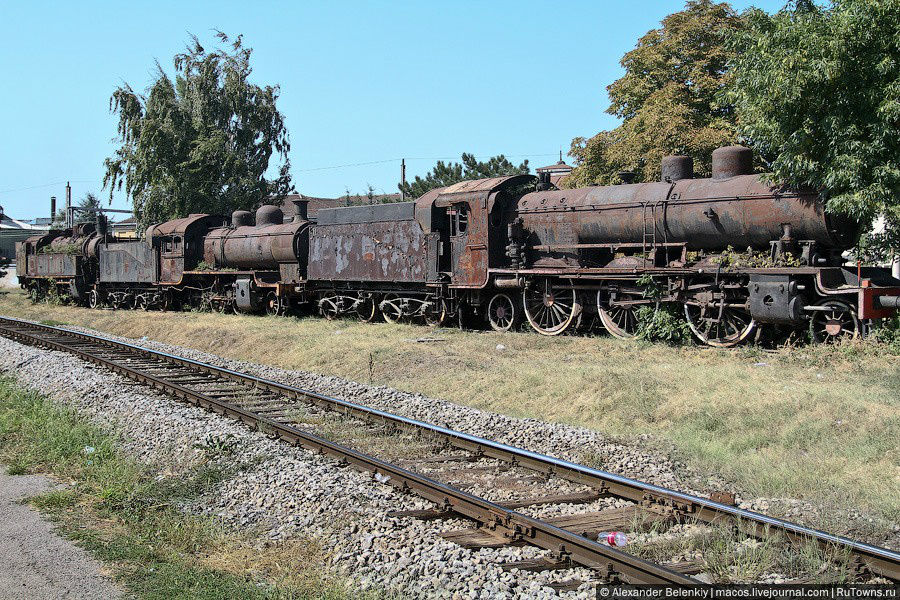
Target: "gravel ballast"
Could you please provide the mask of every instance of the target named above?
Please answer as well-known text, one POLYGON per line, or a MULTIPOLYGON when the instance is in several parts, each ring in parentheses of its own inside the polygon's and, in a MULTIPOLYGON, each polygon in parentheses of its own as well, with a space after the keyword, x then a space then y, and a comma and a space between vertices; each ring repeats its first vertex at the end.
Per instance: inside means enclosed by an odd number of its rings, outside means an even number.
MULTIPOLYGON (((116 375, 62 353, 40 350, 0 338, 0 368, 15 375, 21 383, 74 407, 92 419, 121 433, 127 450, 146 463, 168 465, 174 473, 203 461, 208 440, 230 437, 239 449, 234 457, 220 458, 242 464, 214 493, 193 509, 217 516, 233 526, 252 528, 263 538, 280 539, 291 536, 313 537, 322 542, 336 571, 349 576, 355 585, 395 590, 412 597, 508 598, 550 598, 559 594, 547 584, 576 579, 591 581, 591 573, 582 569, 536 573, 501 570, 500 563, 540 556, 543 552, 531 547, 466 550, 438 536, 439 532, 469 526, 465 521, 424 521, 386 516, 389 510, 427 508, 432 505, 412 495, 402 495, 364 473, 335 467, 335 462, 317 454, 275 442, 228 419, 174 401, 116 375)), ((596 456, 602 469, 683 491, 730 488, 722 478, 701 477, 663 454, 612 440, 586 429, 528 419, 516 419, 410 393, 299 371, 290 371, 224 359, 214 355, 145 340, 122 340, 256 375, 550 455, 576 460, 586 455, 596 456)), ((624 505, 622 501, 603 499, 590 505, 542 507, 523 511, 538 517, 624 505)), ((593 598, 593 587, 587 582, 576 591, 563 593, 564 597, 593 598)), ((746 508, 760 508, 755 500, 740 503, 746 508)))

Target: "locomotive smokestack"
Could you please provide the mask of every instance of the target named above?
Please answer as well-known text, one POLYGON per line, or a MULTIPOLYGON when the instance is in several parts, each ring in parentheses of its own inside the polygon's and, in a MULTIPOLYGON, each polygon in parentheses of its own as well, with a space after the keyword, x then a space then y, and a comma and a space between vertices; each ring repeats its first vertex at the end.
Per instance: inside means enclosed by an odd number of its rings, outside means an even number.
POLYGON ((673 182, 685 179, 693 179, 693 159, 688 156, 674 155, 676 156, 667 156, 662 159, 661 164, 661 182, 673 182))
POLYGON ((304 221, 308 220, 308 200, 302 199, 298 199, 296 200, 292 200, 295 210, 294 221, 304 221))
POLYGON ((753 173, 753 166, 752 151, 748 148, 736 145, 719 148, 713 151, 712 156, 712 179, 724 179, 742 175, 748 175, 753 173))
POLYGON ((628 171, 618 172, 618 176, 623 184, 629 184, 633 183, 636 178, 636 173, 628 171))

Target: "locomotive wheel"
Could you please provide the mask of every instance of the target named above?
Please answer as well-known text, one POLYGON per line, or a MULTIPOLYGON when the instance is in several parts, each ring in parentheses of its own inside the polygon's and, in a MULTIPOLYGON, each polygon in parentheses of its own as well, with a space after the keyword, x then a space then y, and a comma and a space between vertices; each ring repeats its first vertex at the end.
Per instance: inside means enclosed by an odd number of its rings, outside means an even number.
POLYGON ((634 337, 638 327, 637 310, 635 306, 612 306, 609 299, 610 291, 608 286, 603 286, 597 293, 597 307, 599 317, 603 325, 612 336, 621 339, 630 339, 634 337))
POLYGON ((327 296, 320 299, 319 306, 320 314, 328 320, 333 320, 340 316, 341 311, 338 303, 337 296, 327 296))
POLYGON ((395 294, 387 294, 384 299, 380 304, 382 314, 385 321, 392 324, 397 324, 403 316, 403 310, 399 303, 400 298, 395 294))
POLYGON ((719 320, 718 309, 712 308, 709 312, 705 312, 705 307, 685 303, 684 310, 687 322, 692 331, 701 342, 714 347, 732 347, 745 340, 756 327, 756 321, 745 311, 729 307, 725 307, 719 320))
POLYGON ((581 310, 576 291, 570 282, 554 282, 549 279, 544 279, 531 286, 527 286, 523 292, 523 301, 525 314, 531 326, 540 334, 550 336, 561 334, 571 325, 581 310))
POLYGON ((97 289, 93 289, 89 292, 88 299, 88 304, 91 309, 96 309, 101 305, 100 295, 97 289))
POLYGON ((356 307, 356 313, 359 319, 364 322, 370 322, 374 321, 378 313, 378 308, 374 298, 371 296, 361 298, 356 307))
POLYGON ((283 300, 274 292, 270 292, 266 295, 265 306, 266 315, 275 316, 283 315, 285 311, 285 305, 283 300))
POLYGON ((424 312, 424 319, 427 326, 434 327, 440 327, 444 322, 446 318, 446 308, 443 300, 437 300, 438 304, 431 309, 424 312))
POLYGON ((175 305, 175 301, 174 296, 171 290, 164 290, 160 295, 160 300, 158 305, 161 311, 169 311, 174 309, 175 305))
POLYGON ((860 337, 860 324, 853 307, 844 301, 831 299, 820 302, 817 304, 827 309, 812 311, 809 327, 810 336, 814 343, 834 343, 843 340, 851 340, 860 337))
POLYGON ((516 306, 514 301, 509 295, 502 293, 498 293, 493 296, 488 305, 488 318, 491 326, 495 331, 502 332, 510 331, 515 328, 520 320, 520 311, 516 306))

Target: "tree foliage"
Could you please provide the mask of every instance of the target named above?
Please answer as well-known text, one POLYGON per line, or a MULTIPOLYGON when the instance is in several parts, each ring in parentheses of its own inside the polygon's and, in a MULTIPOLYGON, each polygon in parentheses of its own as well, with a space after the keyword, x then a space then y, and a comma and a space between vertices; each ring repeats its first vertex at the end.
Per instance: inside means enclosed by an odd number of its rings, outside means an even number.
POLYGON ((250 83, 252 49, 242 45, 241 35, 232 41, 220 31, 217 36, 221 46, 208 52, 194 35, 185 51, 174 57, 174 81, 157 62, 155 80, 143 96, 126 83, 115 90, 110 101, 110 109, 119 116, 118 141, 121 145, 105 163, 104 187, 108 187, 111 194, 124 186, 133 203, 135 216, 144 228, 149 224, 197 212, 226 214, 237 209, 249 209, 292 191, 287 154, 291 146, 283 117, 275 105, 280 91, 278 86, 260 86, 250 83), (266 178, 273 152, 281 156, 282 163, 275 178, 266 178))
POLYGON ((851 215, 868 223, 878 214, 885 214, 888 224, 887 233, 873 239, 884 246, 900 247, 900 0, 836 0, 825 8, 801 0, 771 16, 757 9, 747 12, 748 27, 735 37, 732 60, 733 83, 727 94, 739 114, 738 130, 762 152, 774 158, 771 167, 776 179, 824 190, 829 197, 828 209, 851 215))
POLYGON ((81 223, 94 222, 96 219, 96 212, 102 207, 99 198, 92 192, 87 192, 78 203, 78 208, 82 210, 75 211, 74 216, 75 223, 81 223))
POLYGON ((503 155, 494 156, 486 161, 477 161, 473 154, 463 153, 461 158, 463 163, 445 163, 439 160, 435 166, 424 178, 416 176, 414 181, 398 184, 398 189, 408 198, 418 198, 432 189, 448 186, 461 181, 529 173, 528 159, 517 166, 512 163, 503 155))
POLYGON ((635 171, 640 182, 659 179, 661 158, 670 154, 685 154, 693 157, 696 171, 703 176, 711 172, 710 156, 714 148, 736 142, 733 108, 717 99, 729 80, 727 65, 731 55, 727 42, 729 36, 743 27, 742 20, 727 3, 715 3, 710 0, 689 0, 684 10, 670 15, 663 19, 661 28, 648 31, 620 61, 626 74, 607 88, 611 102, 607 112, 623 119, 622 125, 611 131, 602 131, 590 139, 578 138, 574 139, 570 153, 578 164, 566 183, 569 187, 617 183, 619 171, 635 171))

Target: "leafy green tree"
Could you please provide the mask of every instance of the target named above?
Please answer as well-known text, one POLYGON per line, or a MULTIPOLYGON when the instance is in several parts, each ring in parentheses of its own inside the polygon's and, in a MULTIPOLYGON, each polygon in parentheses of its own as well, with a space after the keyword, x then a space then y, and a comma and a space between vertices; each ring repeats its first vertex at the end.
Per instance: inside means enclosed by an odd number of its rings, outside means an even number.
POLYGON ((445 187, 461 181, 529 173, 528 159, 517 166, 512 163, 503 155, 494 156, 486 161, 477 161, 473 154, 462 153, 462 163, 445 163, 439 160, 435 166, 424 178, 416 176, 414 181, 398 185, 399 190, 408 198, 418 198, 430 190, 441 187, 445 187))
POLYGON ((753 9, 745 15, 749 26, 735 36, 731 66, 733 80, 727 94, 738 114, 738 130, 761 152, 774 158, 770 166, 775 179, 823 190, 828 197, 828 209, 850 215, 869 223, 878 214, 886 215, 887 233, 871 237, 870 244, 883 249, 900 247, 900 0, 836 0, 824 8, 801 0, 772 15, 753 9))
POLYGON ((87 192, 78 203, 78 208, 81 209, 74 212, 74 218, 76 223, 94 222, 96 219, 96 213, 101 207, 99 198, 92 192, 87 192))
POLYGON ((617 183, 619 171, 635 171, 639 182, 659 179, 661 158, 670 154, 685 154, 693 157, 696 171, 703 176, 711 172, 711 153, 716 147, 736 142, 733 108, 717 99, 729 80, 727 65, 732 55, 727 44, 729 36, 743 27, 742 20, 727 3, 715 3, 710 0, 689 0, 684 10, 664 17, 661 28, 648 31, 620 61, 626 74, 607 88, 611 103, 607 112, 621 118, 623 124, 611 131, 603 131, 589 139, 579 137, 573 140, 570 154, 576 158, 576 167, 565 183, 569 187, 617 183))
POLYGON ((243 46, 241 35, 232 42, 223 32, 216 34, 222 47, 207 52, 194 35, 186 51, 174 57, 174 81, 158 63, 154 82, 145 95, 138 94, 126 83, 115 90, 110 101, 110 109, 119 116, 118 140, 121 144, 114 156, 105 160, 104 187, 109 187, 111 199, 115 190, 124 187, 133 203, 135 215, 141 226, 198 212, 226 214, 237 209, 250 209, 257 205, 272 202, 292 190, 288 156, 290 144, 283 117, 275 105, 280 92, 278 86, 259 86, 250 82, 252 49, 243 46), (282 163, 275 178, 266 177, 274 152, 281 157, 282 163))

